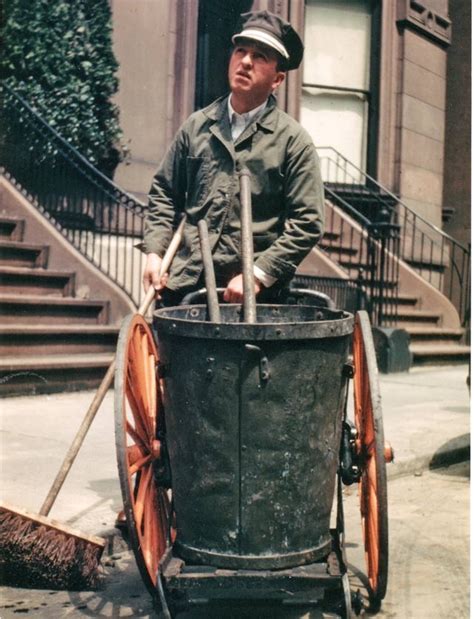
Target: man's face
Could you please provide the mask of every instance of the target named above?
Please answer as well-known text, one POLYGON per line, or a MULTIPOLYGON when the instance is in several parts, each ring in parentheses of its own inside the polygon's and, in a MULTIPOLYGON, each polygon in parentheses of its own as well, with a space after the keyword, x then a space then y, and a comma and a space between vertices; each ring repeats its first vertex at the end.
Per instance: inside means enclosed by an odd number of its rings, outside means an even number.
POLYGON ((268 47, 258 43, 243 40, 238 42, 233 51, 229 65, 228 74, 231 91, 237 95, 243 95, 262 103, 276 88, 284 79, 284 72, 277 70, 278 54, 268 47))

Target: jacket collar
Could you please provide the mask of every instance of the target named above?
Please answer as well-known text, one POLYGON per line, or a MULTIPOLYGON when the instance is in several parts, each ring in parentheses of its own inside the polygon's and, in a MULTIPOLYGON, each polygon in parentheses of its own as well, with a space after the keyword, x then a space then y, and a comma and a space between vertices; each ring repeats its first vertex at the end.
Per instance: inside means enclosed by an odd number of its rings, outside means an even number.
MULTIPOLYGON (((227 110, 227 101, 228 95, 221 97, 202 110, 203 113, 210 119, 216 121, 222 126, 225 121, 229 125, 227 110)), ((267 106, 259 116, 255 123, 272 133, 275 129, 277 120, 276 107, 276 99, 274 95, 270 95, 267 106)))

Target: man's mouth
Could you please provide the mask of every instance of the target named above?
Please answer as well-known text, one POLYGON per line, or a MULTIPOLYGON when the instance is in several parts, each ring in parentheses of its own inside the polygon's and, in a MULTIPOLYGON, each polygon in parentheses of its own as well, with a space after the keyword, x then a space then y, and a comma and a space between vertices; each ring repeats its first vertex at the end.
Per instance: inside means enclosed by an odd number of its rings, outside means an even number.
POLYGON ((241 77, 250 80, 250 78, 249 74, 243 71, 237 71, 236 74, 237 77, 241 77))

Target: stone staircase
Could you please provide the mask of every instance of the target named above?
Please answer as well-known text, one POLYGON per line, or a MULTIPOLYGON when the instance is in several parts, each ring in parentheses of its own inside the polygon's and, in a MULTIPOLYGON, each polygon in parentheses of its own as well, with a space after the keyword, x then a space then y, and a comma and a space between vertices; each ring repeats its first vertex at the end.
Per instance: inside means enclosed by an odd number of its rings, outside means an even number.
MULTIPOLYGON (((470 347, 463 344, 464 329, 450 326, 443 326, 443 314, 438 308, 436 304, 429 305, 424 297, 423 288, 420 284, 419 292, 412 293, 413 285, 409 293, 405 292, 403 272, 400 271, 400 291, 397 298, 392 301, 397 303, 398 318, 397 327, 405 329, 410 336, 410 350, 413 356, 413 365, 467 363, 470 358, 470 347)), ((358 263, 357 258, 358 251, 356 241, 349 242, 339 236, 334 230, 324 235, 320 246, 333 262, 337 263, 353 280, 359 277, 359 269, 364 265, 358 263)), ((435 272, 439 271, 440 265, 436 263, 432 265, 426 263, 424 267, 426 271, 431 265, 435 272)), ((362 279, 368 281, 370 274, 365 272, 362 279)), ((327 208, 334 209, 333 205, 327 201, 327 208)), ((410 269, 411 264, 405 263, 405 269, 410 269)))
POLYGON ((470 347, 462 343, 464 332, 462 328, 451 328, 442 326, 442 315, 435 310, 427 310, 419 307, 420 303, 420 297, 405 295, 399 295, 396 300, 398 316, 397 327, 406 330, 410 337, 410 352, 412 353, 414 365, 426 365, 468 363, 470 356, 470 347))
POLYGON ((77 298, 76 293, 76 277, 73 271, 48 268, 50 249, 49 245, 31 243, 24 240, 25 230, 28 222, 20 218, 1 214, 0 219, 0 396, 24 395, 97 388, 113 357, 119 328, 109 324, 109 301, 97 299, 77 298))

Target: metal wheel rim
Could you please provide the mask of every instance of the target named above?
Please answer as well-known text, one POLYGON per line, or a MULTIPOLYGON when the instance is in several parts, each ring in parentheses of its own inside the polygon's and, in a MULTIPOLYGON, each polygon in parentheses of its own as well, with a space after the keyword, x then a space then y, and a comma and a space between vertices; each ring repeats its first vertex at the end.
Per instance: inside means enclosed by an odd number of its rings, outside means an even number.
POLYGON ((345 619, 353 619, 354 615, 352 609, 351 591, 349 579, 347 572, 342 577, 342 584, 344 599, 345 615, 345 619))
POLYGON ((155 483, 153 463, 157 456, 157 433, 162 420, 163 413, 159 383, 156 377, 158 354, 151 331, 144 319, 138 315, 131 315, 124 320, 119 336, 116 359, 115 390, 115 431, 117 460, 124 507, 131 544, 142 579, 150 592, 156 596, 158 564, 168 544, 171 512, 169 491, 155 483))
POLYGON ((364 310, 356 313, 353 341, 354 375, 354 419, 358 434, 356 449, 360 464, 362 475, 359 484, 359 493, 365 554, 369 585, 369 593, 372 601, 380 603, 386 593, 388 573, 388 526, 386 464, 384 454, 384 442, 383 423, 376 357, 369 317, 364 310))

